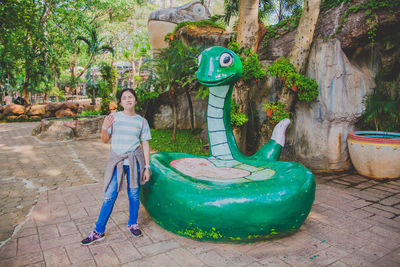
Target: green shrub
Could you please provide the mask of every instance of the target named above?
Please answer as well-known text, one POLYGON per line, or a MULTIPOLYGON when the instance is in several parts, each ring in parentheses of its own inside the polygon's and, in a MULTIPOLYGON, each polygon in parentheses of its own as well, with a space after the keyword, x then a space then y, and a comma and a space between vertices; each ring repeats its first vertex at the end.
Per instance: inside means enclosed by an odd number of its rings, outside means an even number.
POLYGON ((102 111, 100 110, 97 111, 93 110, 85 110, 87 111, 83 111, 77 115, 79 116, 77 117, 91 116, 95 116, 102 115, 102 111))
POLYGON ((176 142, 171 142, 173 129, 151 129, 151 134, 152 138, 150 141, 150 147, 156 151, 165 152, 178 152, 191 154, 196 155, 209 156, 209 150, 204 148, 207 143, 202 141, 198 136, 202 130, 198 129, 193 132, 190 130, 177 130, 176 137, 176 142))
POLYGON ((272 76, 276 76, 281 79, 285 79, 287 77, 291 74, 296 73, 294 66, 290 62, 289 58, 286 58, 282 57, 277 60, 276 59, 272 65, 268 66, 267 70, 271 75, 272 76))
POLYGON ((373 93, 365 97, 363 101, 365 108, 364 112, 362 113, 361 120, 359 127, 365 130, 370 130, 374 129, 377 131, 400 132, 400 93, 396 92, 397 86, 396 82, 389 82, 384 86, 378 84, 377 88, 375 88, 373 93))
POLYGON ((41 121, 41 118, 22 117, 18 117, 14 119, 5 117, 1 117, 0 120, 0 122, 4 122, 5 124, 5 122, 9 123, 16 122, 32 122, 41 121))
POLYGON ((286 118, 290 118, 290 116, 291 114, 285 111, 285 104, 281 102, 270 102, 268 103, 263 105, 266 110, 269 109, 271 110, 272 114, 272 115, 270 118, 274 124, 276 124, 280 122, 282 120, 286 118))
POLYGON ((318 85, 314 79, 307 77, 296 72, 294 66, 290 62, 289 58, 282 57, 275 61, 272 65, 268 66, 267 71, 273 76, 277 76, 280 80, 284 80, 284 83, 287 88, 289 88, 293 85, 297 87, 298 91, 297 96, 300 101, 311 102, 315 101, 319 94, 318 85))
POLYGON ((311 102, 315 101, 317 98, 319 94, 318 87, 318 85, 314 79, 309 78, 302 75, 298 75, 297 80, 295 82, 298 88, 298 92, 297 96, 300 101, 311 102))
POLYGON ((243 81, 247 82, 248 81, 262 79, 266 76, 266 72, 263 69, 259 62, 258 55, 254 53, 252 49, 245 49, 240 47, 239 43, 233 42, 232 42, 228 44, 228 48, 238 55, 242 62, 243 66, 243 73, 242 77, 243 81))
POLYGON ((181 28, 186 26, 199 27, 210 27, 219 28, 223 30, 225 30, 225 28, 223 24, 221 23, 219 23, 210 19, 204 19, 206 20, 194 21, 185 21, 178 23, 173 32, 166 35, 165 38, 167 40, 173 40, 173 37, 177 31, 181 28))
POLYGON ((248 122, 248 117, 243 113, 238 111, 239 107, 239 106, 233 99, 231 102, 231 109, 230 113, 231 117, 231 125, 235 127, 240 127, 244 125, 244 124, 248 122))

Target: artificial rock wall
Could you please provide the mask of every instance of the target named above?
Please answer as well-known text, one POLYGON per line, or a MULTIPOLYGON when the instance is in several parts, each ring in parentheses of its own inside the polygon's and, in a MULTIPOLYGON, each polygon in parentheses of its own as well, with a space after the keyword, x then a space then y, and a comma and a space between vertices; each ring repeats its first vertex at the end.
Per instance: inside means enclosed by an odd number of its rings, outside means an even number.
POLYGON ((295 110, 295 115, 292 126, 288 132, 287 143, 285 150, 286 157, 299 161, 311 169, 319 171, 337 171, 350 169, 351 165, 347 148, 347 134, 355 129, 354 125, 360 116, 363 110, 362 100, 366 94, 370 94, 375 85, 374 79, 380 62, 374 52, 355 64, 351 62, 341 48, 340 41, 336 39, 330 40, 315 40, 310 53, 307 72, 308 76, 316 79, 319 86, 319 95, 316 102, 309 104, 297 103, 295 110))
MULTIPOLYGON (((368 28, 365 24, 366 12, 351 13, 335 38, 330 37, 340 25, 341 18, 352 3, 347 3, 331 9, 321 14, 318 22, 314 40, 310 53, 306 75, 317 80, 320 94, 316 102, 310 104, 296 103, 293 123, 287 132, 287 142, 283 152, 284 158, 302 163, 309 168, 315 171, 337 171, 346 170, 351 167, 347 147, 347 134, 352 131, 364 108, 362 103, 364 96, 372 92, 376 75, 391 57, 392 51, 389 47, 370 46, 368 38, 368 28)), ((296 31, 292 32, 283 32, 280 38, 272 38, 266 42, 261 42, 257 53, 265 68, 276 59, 283 56, 288 58, 296 31)), ((262 125, 265 119, 265 111, 262 104, 275 99, 279 90, 279 83, 270 77, 263 85, 251 89, 252 103, 257 115, 252 125, 262 125)), ((233 38, 231 33, 222 32, 217 35, 199 34, 200 28, 192 31, 182 28, 176 33, 177 37, 188 43, 195 42, 205 43, 211 46, 224 45, 233 38)), ((400 8, 388 12, 384 10, 379 10, 376 15, 380 22, 376 37, 381 39, 386 36, 391 36, 398 33, 398 26, 400 8)), ((261 146, 267 142, 267 137, 263 136, 259 128, 256 140, 251 140, 261 146)), ((158 112, 167 122, 173 115, 166 116, 168 107, 158 112)), ((184 116, 188 111, 184 109, 180 109, 179 121, 190 121, 184 116)), ((202 105, 194 108, 196 112, 205 112, 202 105)), ((200 122, 203 117, 199 117, 198 125, 206 125, 206 121, 200 122)), ((180 98, 179 105, 186 102, 185 98, 180 98)), ((356 0, 357 4, 366 0, 356 0)), ((258 127, 252 127, 253 131, 258 127)))
MULTIPOLYGON (((152 121, 153 127, 157 129, 164 129, 173 127, 173 111, 171 107, 166 100, 157 105, 156 110, 153 116, 152 121)), ((207 127, 206 122, 207 102, 207 98, 203 100, 201 97, 196 98, 196 93, 191 91, 190 95, 192 103, 194 116, 194 128, 200 128, 204 129, 207 127)), ((190 120, 190 116, 189 103, 186 94, 182 94, 178 96, 177 107, 178 119, 178 123, 177 127, 180 129, 191 129, 190 120)))

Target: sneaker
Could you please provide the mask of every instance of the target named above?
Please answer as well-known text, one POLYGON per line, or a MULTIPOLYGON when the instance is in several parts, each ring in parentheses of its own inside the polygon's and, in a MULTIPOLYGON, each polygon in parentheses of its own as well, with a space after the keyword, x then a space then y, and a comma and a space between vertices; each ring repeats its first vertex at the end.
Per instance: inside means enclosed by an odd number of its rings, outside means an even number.
POLYGON ((141 230, 139 229, 138 224, 133 224, 135 225, 129 225, 128 228, 133 235, 136 236, 141 236, 142 234, 141 230))
POLYGON ((83 245, 89 245, 95 242, 103 240, 105 238, 105 234, 104 233, 100 234, 93 230, 88 237, 82 240, 81 243, 83 245))

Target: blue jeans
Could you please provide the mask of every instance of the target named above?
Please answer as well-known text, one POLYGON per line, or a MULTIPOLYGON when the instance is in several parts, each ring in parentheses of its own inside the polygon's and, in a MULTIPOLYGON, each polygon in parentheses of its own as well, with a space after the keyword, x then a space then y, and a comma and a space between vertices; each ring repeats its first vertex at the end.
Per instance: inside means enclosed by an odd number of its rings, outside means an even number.
MULTIPOLYGON (((117 200, 118 193, 117 188, 118 190, 117 172, 115 167, 114 171, 113 176, 108 186, 103 198, 103 202, 97 222, 95 227, 95 231, 100 234, 104 233, 107 222, 112 212, 114 205, 116 198, 117 200)), ((139 165, 138 168, 138 188, 130 188, 130 177, 129 166, 124 166, 124 173, 126 174, 127 182, 127 191, 129 202, 129 219, 126 225, 133 225, 137 223, 138 214, 139 206, 139 201, 140 185, 139 180, 140 174, 139 165)))

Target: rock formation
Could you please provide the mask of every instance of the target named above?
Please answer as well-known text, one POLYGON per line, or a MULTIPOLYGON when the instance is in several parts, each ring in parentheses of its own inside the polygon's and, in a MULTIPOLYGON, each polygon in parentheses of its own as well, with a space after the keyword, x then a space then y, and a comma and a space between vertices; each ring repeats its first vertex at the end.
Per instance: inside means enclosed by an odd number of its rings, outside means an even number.
POLYGON ((360 116, 363 110, 362 100, 366 94, 370 93, 375 85, 374 80, 376 67, 373 63, 377 60, 371 57, 370 69, 366 72, 351 63, 341 48, 340 41, 336 40, 314 40, 308 64, 307 75, 316 79, 319 86, 319 95, 316 102, 310 104, 296 103, 294 124, 289 132, 288 138, 289 142, 287 156, 295 155, 294 159, 300 161, 314 170, 331 171, 347 170, 351 166, 347 149, 347 134, 354 129, 354 125, 360 116))
MULTIPOLYGON (((171 106, 165 101, 160 100, 157 105, 157 109, 154 114, 152 121, 153 127, 157 129, 164 129, 173 127, 173 112, 171 106)), ((196 98, 194 91, 191 94, 192 103, 194 112, 194 127, 199 128, 206 129, 206 119, 207 103, 207 99, 196 98)), ((187 97, 183 94, 178 97, 178 104, 177 108, 178 112, 178 128, 183 129, 190 129, 190 115, 187 97)))
MULTIPOLYGON (((319 96, 316 102, 309 104, 297 103, 294 110, 295 116, 293 125, 289 129, 287 140, 288 144, 283 153, 286 158, 302 163, 312 170, 327 171, 337 171, 346 170, 351 167, 346 143, 347 133, 355 128, 355 124, 359 118, 364 108, 362 103, 364 96, 372 92, 375 85, 375 77, 382 67, 389 65, 400 58, 400 48, 384 41, 384 37, 400 35, 398 27, 400 23, 400 7, 389 9, 380 9, 376 11, 377 32, 375 45, 371 45, 369 37, 370 25, 366 22, 367 14, 362 10, 355 13, 351 12, 343 19, 350 6, 363 4, 366 0, 356 0, 321 12, 316 27, 313 44, 310 53, 305 75, 316 79, 319 86, 319 96)), ((257 51, 261 62, 265 67, 281 56, 289 57, 296 31, 280 30, 280 38, 271 38, 262 42, 257 51)), ((279 82, 270 76, 259 88, 252 88, 251 92, 252 106, 255 110, 256 118, 251 124, 255 125, 262 125, 265 119, 265 111, 262 104, 275 99, 279 89, 279 82)), ((224 32, 207 37, 206 29, 190 29, 182 28, 175 34, 181 39, 188 43, 198 41, 212 46, 219 45, 225 46, 233 36, 224 32)), ((266 140, 260 126, 257 134, 249 136, 254 140, 266 140)), ((260 142, 259 147, 266 142, 260 142)))
MULTIPOLYGON (((25 106, 16 104, 11 104, 0 107, 0 118, 8 120, 26 120, 35 119, 37 120, 45 118, 56 117, 56 118, 77 116, 81 112, 87 110, 99 110, 100 107, 86 104, 70 102, 65 102, 63 103, 53 103, 33 105, 29 105, 25 106)), ((116 108, 115 102, 109 105, 111 110, 116 108)))
MULTIPOLYGON (((372 92, 375 85, 375 77, 386 60, 383 51, 385 46, 371 45, 368 36, 369 26, 366 20, 366 12, 349 13, 346 21, 341 22, 346 10, 352 5, 357 5, 366 1, 359 0, 354 3, 345 3, 336 8, 331 8, 320 15, 308 64, 306 75, 317 80, 319 87, 319 96, 316 102, 309 105, 298 103, 295 108, 295 115, 294 124, 289 131, 288 142, 284 155, 288 158, 301 162, 311 169, 321 171, 337 171, 346 170, 351 167, 346 141, 348 132, 355 130, 355 124, 359 119, 364 108, 362 102, 364 97, 372 92)), ((400 8, 392 10, 377 10, 378 31, 377 39, 398 32, 394 25, 400 24, 400 8)), ((287 33, 282 38, 269 40, 267 48, 261 48, 262 59, 272 60, 282 56, 288 57, 290 49, 281 44, 286 43, 291 44, 295 33, 287 33)))
POLYGON ((166 48, 168 44, 164 40, 165 35, 171 32, 173 32, 178 23, 185 21, 197 21, 201 20, 206 19, 211 15, 208 9, 202 5, 200 1, 196 0, 186 4, 178 7, 174 7, 153 11, 150 15, 148 22, 148 26, 151 46, 153 50, 161 49, 162 48, 166 48))
POLYGON ((99 116, 95 117, 81 118, 71 120, 43 119, 39 125, 33 129, 31 134, 41 139, 52 141, 60 141, 76 139, 89 138, 99 138, 104 116, 99 116))

